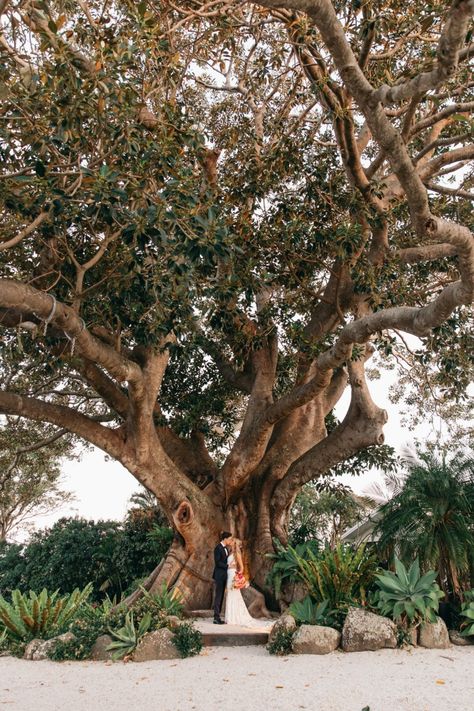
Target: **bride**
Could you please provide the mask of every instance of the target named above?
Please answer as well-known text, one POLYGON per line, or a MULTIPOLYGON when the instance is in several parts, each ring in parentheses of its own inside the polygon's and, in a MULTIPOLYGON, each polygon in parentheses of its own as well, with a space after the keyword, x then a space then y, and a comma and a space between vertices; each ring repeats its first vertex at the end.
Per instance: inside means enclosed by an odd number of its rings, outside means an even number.
POLYGON ((229 624, 248 627, 260 627, 265 626, 265 623, 252 617, 249 613, 240 589, 236 588, 234 584, 235 577, 237 573, 243 573, 243 562, 241 550, 241 541, 233 537, 231 545, 231 551, 227 560, 228 566, 226 591, 225 622, 229 624))

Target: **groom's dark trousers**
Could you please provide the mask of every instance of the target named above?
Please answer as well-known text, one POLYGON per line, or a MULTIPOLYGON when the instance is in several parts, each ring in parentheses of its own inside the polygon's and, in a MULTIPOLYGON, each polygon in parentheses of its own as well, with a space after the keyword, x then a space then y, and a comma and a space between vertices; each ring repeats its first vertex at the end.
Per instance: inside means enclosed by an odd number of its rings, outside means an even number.
POLYGON ((213 575, 213 579, 215 583, 214 614, 214 619, 220 619, 220 615, 222 607, 223 600, 227 579, 227 571, 228 567, 227 560, 227 549, 220 543, 214 550, 214 559, 215 565, 213 575))

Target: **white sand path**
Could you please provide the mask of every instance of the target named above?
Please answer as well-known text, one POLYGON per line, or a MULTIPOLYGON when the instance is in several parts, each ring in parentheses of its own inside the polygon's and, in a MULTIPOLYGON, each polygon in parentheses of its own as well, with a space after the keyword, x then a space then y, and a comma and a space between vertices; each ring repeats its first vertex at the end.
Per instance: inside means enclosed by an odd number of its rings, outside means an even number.
POLYGON ((293 656, 280 658, 268 655, 264 647, 206 648, 200 656, 184 660, 129 663, 24 661, 9 657, 0 658, 0 711, 160 711, 291 711, 301 709, 312 711, 360 711, 367 705, 371 711, 474 711, 474 647, 439 650, 416 649, 412 651, 392 650, 346 654, 339 652, 324 656, 293 656))

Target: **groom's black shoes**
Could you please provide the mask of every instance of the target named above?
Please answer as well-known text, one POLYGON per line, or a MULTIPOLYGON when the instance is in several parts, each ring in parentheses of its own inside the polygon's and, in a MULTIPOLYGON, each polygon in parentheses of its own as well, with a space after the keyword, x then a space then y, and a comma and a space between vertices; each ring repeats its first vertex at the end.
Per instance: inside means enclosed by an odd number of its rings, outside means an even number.
POLYGON ((215 618, 213 622, 215 623, 213 624, 225 624, 225 622, 219 618, 215 618))

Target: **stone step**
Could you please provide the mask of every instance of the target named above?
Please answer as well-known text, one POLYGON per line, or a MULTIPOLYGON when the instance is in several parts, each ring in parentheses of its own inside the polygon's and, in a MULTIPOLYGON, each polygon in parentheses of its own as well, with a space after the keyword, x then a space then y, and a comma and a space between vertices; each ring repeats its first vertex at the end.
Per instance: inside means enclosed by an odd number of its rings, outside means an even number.
POLYGON ((268 633, 264 632, 258 632, 248 631, 250 632, 226 633, 219 632, 215 633, 209 632, 203 632, 202 637, 203 645, 207 647, 221 646, 226 647, 246 646, 265 645, 268 641, 268 633))
POLYGON ((196 616, 195 626, 202 634, 204 646, 221 646, 225 647, 244 646, 265 645, 268 641, 269 634, 268 621, 262 621, 262 626, 253 628, 243 627, 235 625, 214 625, 212 618, 207 615, 206 618, 196 616))
POLYGON ((203 618, 212 620, 213 616, 213 610, 209 609, 210 610, 184 610, 183 615, 189 618, 203 618))

